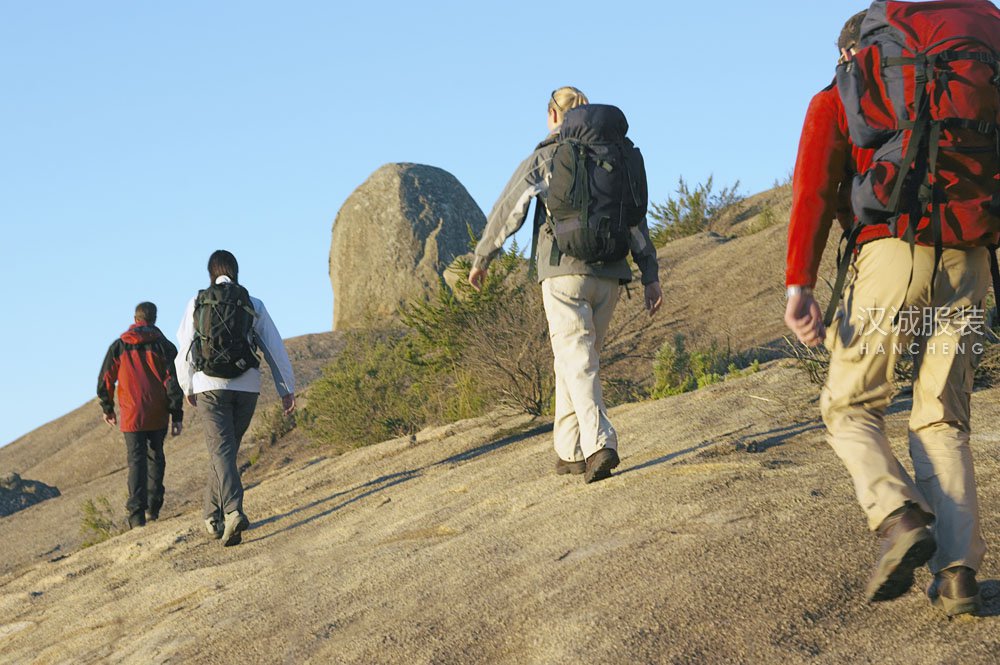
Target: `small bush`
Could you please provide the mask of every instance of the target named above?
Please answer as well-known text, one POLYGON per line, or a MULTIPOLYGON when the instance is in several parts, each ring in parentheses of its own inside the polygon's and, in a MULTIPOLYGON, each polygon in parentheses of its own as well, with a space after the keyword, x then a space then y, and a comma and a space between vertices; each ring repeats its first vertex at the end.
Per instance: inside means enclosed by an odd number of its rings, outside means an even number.
MULTIPOLYGON (((516 245, 494 260, 480 291, 475 291, 463 278, 457 282, 454 293, 442 283, 437 299, 412 303, 403 310, 403 320, 413 335, 412 359, 433 373, 442 381, 438 386, 447 390, 450 400, 439 405, 437 415, 451 419, 478 415, 500 404, 535 416, 547 412, 554 385, 550 347, 540 289, 527 272, 523 254, 516 245)), ((459 259, 455 269, 464 276, 472 266, 467 259, 459 259)))
POLYGON ((650 230, 651 239, 657 247, 677 239, 693 235, 708 230, 711 223, 723 212, 742 202, 745 197, 738 192, 739 182, 718 192, 713 192, 714 183, 711 175, 704 184, 698 184, 692 190, 681 176, 675 198, 670 196, 664 204, 653 203, 650 215, 653 221, 650 230))
POLYGON ((294 413, 288 416, 284 416, 284 408, 280 402, 258 412, 256 421, 250 439, 264 445, 272 445, 296 428, 296 418, 294 413))
POLYGON ((779 217, 772 204, 765 204, 758 214, 756 219, 748 224, 748 230, 751 234, 760 232, 775 225, 779 222, 779 217))
POLYGON ((347 335, 344 349, 311 387, 304 427, 318 441, 348 449, 413 433, 423 426, 425 419, 419 381, 402 351, 406 341, 401 335, 353 332, 347 335))
POLYGON ((721 382, 727 379, 756 372, 759 368, 759 361, 740 354, 735 354, 729 350, 721 350, 714 341, 709 346, 689 351, 685 337, 679 333, 673 340, 669 340, 662 345, 653 362, 654 385, 650 393, 653 398, 659 398, 691 391, 721 382))
MULTIPOLYGON (((424 426, 478 416, 502 405, 537 415, 549 410, 554 383, 546 322, 539 287, 528 276, 522 254, 516 246, 495 260, 480 291, 475 291, 464 279, 457 281, 455 293, 442 281, 433 300, 411 302, 400 311, 403 328, 392 333, 352 333, 340 355, 311 389, 309 404, 301 417, 302 426, 318 441, 353 447, 413 433, 424 426)), ((460 261, 456 269, 467 274, 471 265, 460 261)))
MULTIPOLYGON (((799 342, 793 336, 784 336, 784 347, 781 351, 781 355, 794 360, 797 367, 806 373, 810 383, 821 386, 825 384, 830 362, 830 352, 824 345, 809 347, 799 342)), ((898 385, 905 386, 912 382, 914 363, 911 355, 907 353, 897 358, 894 368, 894 379, 898 385)), ((834 330, 827 330, 827 335, 835 334, 834 330)))
POLYGON ((84 537, 83 547, 89 547, 104 541, 120 533, 121 529, 116 523, 109 500, 104 496, 100 496, 93 499, 87 499, 81 503, 81 527, 80 532, 84 537))

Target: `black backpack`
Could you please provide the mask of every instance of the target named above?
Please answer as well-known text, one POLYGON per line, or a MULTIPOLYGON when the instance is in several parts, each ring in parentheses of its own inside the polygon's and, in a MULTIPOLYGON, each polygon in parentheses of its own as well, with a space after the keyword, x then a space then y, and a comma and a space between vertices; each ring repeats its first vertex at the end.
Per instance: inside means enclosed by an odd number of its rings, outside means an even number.
MULTIPOLYGON (((545 202, 548 213, 548 223, 554 235, 556 250, 589 263, 618 261, 628 256, 630 230, 645 218, 647 205, 647 182, 642 155, 626 136, 628 124, 622 110, 610 105, 590 104, 567 111, 562 122, 552 163, 552 173, 545 202)), ((560 255, 554 250, 551 260, 552 265, 558 265, 560 255)))
POLYGON ((195 369, 213 377, 232 378, 239 376, 249 369, 259 367, 254 326, 257 315, 247 290, 238 284, 231 282, 222 282, 200 291, 195 301, 194 314, 194 339, 191 349, 192 359, 195 369))

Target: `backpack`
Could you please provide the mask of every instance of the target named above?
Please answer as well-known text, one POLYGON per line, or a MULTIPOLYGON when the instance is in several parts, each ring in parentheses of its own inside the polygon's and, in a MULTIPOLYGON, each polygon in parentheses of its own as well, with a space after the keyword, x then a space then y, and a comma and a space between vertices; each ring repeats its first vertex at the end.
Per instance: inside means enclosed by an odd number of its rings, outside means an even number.
POLYGON ((221 282, 200 291, 196 297, 194 311, 194 338, 191 350, 192 359, 195 369, 213 377, 236 378, 249 369, 259 367, 254 327, 257 316, 247 289, 233 282, 221 282))
POLYGON ((647 203, 647 182, 642 155, 626 136, 628 124, 622 110, 610 105, 590 104, 566 111, 557 139, 545 204, 548 213, 547 222, 555 240, 550 263, 558 266, 560 254, 565 254, 590 263, 619 261, 628 255, 631 229, 645 218, 647 203))
MULTIPOLYGON (((857 147, 875 150, 869 169, 855 176, 851 194, 852 207, 858 221, 849 233, 833 298, 839 298, 860 229, 865 225, 887 224, 893 236, 935 247, 936 255, 934 281, 943 247, 996 246, 1000 231, 1000 12, 989 0, 944 0, 921 2, 878 0, 872 4, 862 24, 858 52, 837 67, 837 88, 844 106, 851 140, 857 147)), ((826 318, 830 321, 836 302, 832 302, 826 318)))

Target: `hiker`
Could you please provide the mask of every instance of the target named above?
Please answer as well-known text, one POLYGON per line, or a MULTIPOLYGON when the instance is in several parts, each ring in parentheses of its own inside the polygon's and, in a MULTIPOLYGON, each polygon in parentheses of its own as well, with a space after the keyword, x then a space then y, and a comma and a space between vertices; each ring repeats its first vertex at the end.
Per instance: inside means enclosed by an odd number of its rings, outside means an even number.
POLYGON ((591 104, 581 90, 564 86, 551 93, 547 109, 548 135, 517 169, 491 211, 468 278, 474 288, 481 289, 490 261, 500 252, 504 242, 524 224, 532 197, 536 199, 532 256, 538 255, 537 269, 554 357, 555 383, 554 447, 557 454, 555 469, 557 474, 583 474, 586 483, 606 479, 619 463, 617 434, 606 413, 599 376, 599 356, 622 286, 633 279, 626 257, 629 252, 641 270, 645 307, 652 316, 662 304, 655 247, 651 244, 645 217, 647 203, 646 178, 641 155, 625 136, 628 126, 622 111, 612 106, 591 104))
POLYGON ((172 437, 181 435, 183 416, 183 396, 174 371, 177 349, 156 326, 157 308, 152 302, 143 302, 136 305, 133 324, 110 345, 103 362, 98 382, 97 391, 105 422, 112 426, 118 425, 125 438, 128 467, 128 497, 126 504, 129 529, 145 526, 146 522, 157 520, 164 501, 165 456, 163 447, 169 423, 172 437), (115 411, 116 383, 120 420, 115 411))
POLYGON ((998 171, 997 118, 1000 109, 994 68, 1000 44, 1000 13, 988 1, 960 0, 946 4, 881 1, 848 20, 840 36, 837 81, 814 97, 805 118, 794 175, 786 277, 788 296, 785 321, 801 342, 814 347, 824 341, 830 352, 829 372, 820 400, 830 444, 848 469, 870 528, 879 535, 882 549, 865 593, 872 602, 898 598, 913 585, 915 570, 927 562, 934 578, 927 592, 934 605, 951 616, 979 611, 982 605, 976 575, 985 554, 970 445, 970 396, 985 325, 983 307, 991 269, 989 246, 997 243, 1000 222, 995 180, 998 171), (894 394, 894 367, 902 354, 912 354, 914 370, 908 440, 915 475, 911 478, 895 456, 885 432, 884 416, 894 394), (813 293, 820 259, 835 214, 845 229, 847 246, 825 322, 813 293), (929 52, 947 52, 928 63, 926 76, 914 74, 915 55, 941 39, 929 52), (907 100, 894 95, 909 90, 919 117, 904 117, 907 100), (878 118, 874 107, 900 114, 899 119, 878 118), (877 90, 889 91, 890 100, 872 99, 877 90), (886 51, 883 59, 872 56, 878 48, 886 51), (874 83, 880 75, 893 82, 874 83))
POLYGON ((209 257, 208 267, 210 285, 187 303, 177 334, 182 354, 176 362, 179 381, 189 404, 198 408, 205 425, 206 441, 210 458, 203 513, 208 534, 228 546, 242 543, 242 532, 251 525, 243 510, 244 491, 236 461, 241 441, 251 421, 257 402, 261 381, 257 351, 261 351, 268 364, 286 416, 295 409, 295 384, 292 368, 282 339, 263 303, 250 295, 238 281, 238 262, 232 253, 219 249, 209 257))

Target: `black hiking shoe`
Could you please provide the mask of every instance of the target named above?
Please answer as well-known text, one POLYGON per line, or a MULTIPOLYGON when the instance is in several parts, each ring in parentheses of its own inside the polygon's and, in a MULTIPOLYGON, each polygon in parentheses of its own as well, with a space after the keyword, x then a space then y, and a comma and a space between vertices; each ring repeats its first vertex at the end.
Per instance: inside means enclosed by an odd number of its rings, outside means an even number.
POLYGON ((225 519, 224 530, 222 536, 222 545, 225 547, 237 545, 242 542, 242 531, 248 528, 250 524, 248 519, 245 515, 238 511, 234 511, 226 514, 225 519))
POLYGON ((558 475, 563 475, 570 474, 575 475, 584 474, 586 469, 586 461, 578 461, 568 462, 558 457, 555 466, 555 473, 558 475))
POLYGON ((139 513, 128 516, 128 520, 129 530, 139 527, 144 527, 146 523, 145 517, 143 513, 139 513))
POLYGON ((158 520, 159 515, 159 511, 147 510, 145 515, 146 521, 154 521, 158 520))
POLYGON ((903 507, 890 514, 878 528, 877 533, 883 540, 876 568, 866 587, 866 594, 869 602, 878 602, 895 599, 907 592, 914 583, 914 571, 928 561, 936 550, 936 543, 928 527, 933 518, 912 503, 908 502, 903 507))
POLYGON ((611 448, 602 448, 587 458, 584 479, 585 483, 590 483, 602 480, 611 476, 611 470, 619 465, 619 457, 616 450, 611 448))
POLYGON ((937 574, 928 589, 927 594, 933 606, 943 611, 949 617, 965 614, 977 615, 982 609, 982 599, 974 570, 964 566, 956 566, 944 570, 937 574))

